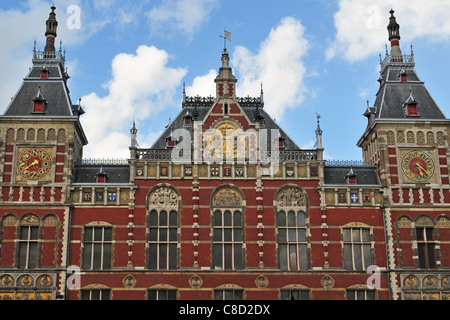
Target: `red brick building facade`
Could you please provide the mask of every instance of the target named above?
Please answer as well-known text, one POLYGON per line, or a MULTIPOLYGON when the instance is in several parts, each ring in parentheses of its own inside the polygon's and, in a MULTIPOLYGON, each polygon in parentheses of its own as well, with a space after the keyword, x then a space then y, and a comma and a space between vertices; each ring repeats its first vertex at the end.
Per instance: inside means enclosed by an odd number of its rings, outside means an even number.
POLYGON ((450 262, 444 253, 449 252, 450 198, 448 171, 448 122, 414 71, 414 55, 403 56, 399 48, 399 27, 392 12, 389 27, 392 49, 381 65, 380 89, 374 106, 367 109, 368 127, 358 143, 363 151, 364 163, 332 163, 324 160, 319 117, 316 134, 317 148, 309 150, 300 149, 264 110, 264 94, 255 98, 236 98, 236 82, 226 48, 222 54, 222 64, 216 77, 216 97, 184 97, 180 113, 150 149, 137 148, 138 128, 131 127, 130 159, 115 162, 82 160, 82 151, 87 142, 79 119, 85 111, 70 101, 62 52, 54 49, 57 23, 53 7, 47 25, 47 44, 45 52, 34 52, 32 68, 0 121, 0 299, 135 300, 175 299, 184 300, 293 300, 353 300, 448 299, 450 292, 450 262))

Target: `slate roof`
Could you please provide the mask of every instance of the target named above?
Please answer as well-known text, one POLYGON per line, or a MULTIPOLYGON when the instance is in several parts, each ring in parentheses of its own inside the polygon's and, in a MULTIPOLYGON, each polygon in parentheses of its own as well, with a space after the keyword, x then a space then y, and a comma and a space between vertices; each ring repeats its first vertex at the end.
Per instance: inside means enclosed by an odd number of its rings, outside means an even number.
POLYGON ((357 182, 356 186, 364 185, 377 186, 381 186, 378 175, 376 167, 364 166, 359 167, 353 166, 324 166, 324 185, 340 185, 355 186, 353 185, 347 185, 346 178, 351 169, 356 176, 357 182))
POLYGON ((121 184, 130 182, 130 167, 127 165, 77 165, 74 169, 74 183, 87 184, 91 184, 96 183, 97 174, 101 169, 107 175, 107 179, 106 183, 111 184, 121 184))
POLYGON ((33 66, 28 74, 25 78, 21 86, 5 111, 4 116, 15 117, 76 117, 77 113, 74 114, 73 110, 78 108, 72 104, 70 96, 66 83, 68 76, 62 69, 63 67, 61 58, 34 59, 33 61, 33 66), (32 114, 33 99, 37 97, 39 91, 46 102, 43 114, 32 114), (50 72, 47 79, 40 79, 41 72, 45 68, 50 72))
POLYGON ((421 80, 414 68, 413 56, 405 56, 405 62, 389 62, 390 56, 387 56, 385 61, 382 65, 381 79, 383 83, 378 93, 373 107, 376 109, 376 119, 425 119, 434 120, 447 119, 429 92, 425 85, 421 80), (418 104, 418 108, 419 116, 411 117, 406 115, 405 104, 411 95, 418 104), (401 78, 399 74, 405 72, 407 76, 407 82, 401 82, 401 78))

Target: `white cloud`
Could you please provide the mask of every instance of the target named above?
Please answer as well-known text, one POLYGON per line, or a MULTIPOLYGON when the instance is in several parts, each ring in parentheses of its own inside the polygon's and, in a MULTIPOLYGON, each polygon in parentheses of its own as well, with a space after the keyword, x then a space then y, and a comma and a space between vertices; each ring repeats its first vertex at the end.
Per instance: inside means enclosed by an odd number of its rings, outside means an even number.
POLYGON ((152 10, 147 13, 153 33, 162 32, 167 36, 167 32, 171 33, 175 33, 179 32, 188 36, 190 41, 192 39, 193 35, 203 23, 207 21, 211 12, 218 4, 218 0, 163 0, 161 6, 153 8, 152 10))
POLYGON ((405 1, 379 0, 339 0, 339 8, 334 17, 336 30, 336 35, 334 40, 327 49, 326 56, 329 60, 338 55, 350 61, 356 61, 361 60, 371 55, 380 53, 383 49, 384 44, 388 43, 387 27, 390 16, 389 12, 392 7, 395 11, 395 15, 401 27, 400 31, 403 45, 408 46, 413 39, 419 37, 426 37, 430 40, 450 40, 450 21, 447 16, 450 11, 450 1, 434 0, 411 0, 405 1))
POLYGON ((186 96, 196 96, 198 95, 202 97, 215 96, 216 94, 216 85, 214 81, 217 76, 217 72, 214 70, 210 70, 208 74, 201 76, 197 76, 193 81, 193 85, 186 87, 186 96))
POLYGON ((304 99, 305 88, 303 80, 306 74, 306 69, 303 60, 308 51, 309 45, 308 41, 304 38, 305 29, 300 21, 290 17, 285 17, 277 27, 272 29, 267 39, 261 43, 258 53, 254 54, 244 47, 240 46, 236 47, 232 61, 239 76, 239 85, 237 91, 238 95, 249 95, 258 96, 260 92, 262 82, 265 89, 265 110, 278 120, 282 120, 286 109, 300 106, 304 99))
MULTIPOLYGON (((85 158, 125 158, 129 156, 128 149, 130 141, 129 132, 134 116, 139 124, 174 104, 175 89, 180 85, 182 79, 188 71, 180 68, 176 69, 167 66, 169 57, 166 51, 143 45, 138 48, 135 54, 120 54, 115 57, 112 63, 112 79, 107 83, 108 95, 100 98, 96 93, 92 93, 82 98, 82 104, 86 112, 82 119, 83 126, 91 143, 85 148, 85 158)), ((143 145, 148 145, 149 141, 139 141, 143 145)), ((151 138, 151 133, 146 135, 151 138)))

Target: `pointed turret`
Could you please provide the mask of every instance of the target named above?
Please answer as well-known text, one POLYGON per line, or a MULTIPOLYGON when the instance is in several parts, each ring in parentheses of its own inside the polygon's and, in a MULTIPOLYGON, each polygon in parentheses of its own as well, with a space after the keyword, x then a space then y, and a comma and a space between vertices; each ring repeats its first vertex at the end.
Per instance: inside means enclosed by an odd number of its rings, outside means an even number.
POLYGON ((227 49, 225 48, 222 54, 222 65, 219 71, 219 75, 215 78, 216 88, 216 94, 217 98, 236 98, 236 86, 237 80, 235 76, 233 75, 233 71, 229 64, 230 58, 227 49))
POLYGON ((389 40, 391 43, 391 58, 393 61, 397 61, 399 62, 403 61, 402 54, 402 52, 400 48, 400 38, 401 40, 400 31, 400 25, 397 23, 396 18, 394 15, 395 11, 391 8, 390 15, 391 13, 390 22, 387 28, 388 30, 389 36, 389 40))
POLYGON ((46 40, 46 45, 44 51, 45 54, 50 57, 53 57, 56 51, 55 46, 55 40, 57 36, 57 32, 58 22, 56 19, 56 15, 55 11, 57 7, 53 6, 51 8, 52 12, 50 13, 49 18, 46 22, 46 34, 45 32, 46 40))

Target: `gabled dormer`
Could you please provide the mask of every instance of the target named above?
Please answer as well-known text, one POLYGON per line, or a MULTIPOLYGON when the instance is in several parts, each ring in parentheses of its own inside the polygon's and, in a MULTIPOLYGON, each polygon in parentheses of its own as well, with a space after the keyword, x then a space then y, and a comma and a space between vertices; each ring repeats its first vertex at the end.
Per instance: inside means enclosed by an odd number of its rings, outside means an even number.
POLYGON ((39 90, 36 96, 36 97, 33 98, 32 103, 32 114, 44 114, 45 112, 45 108, 47 104, 47 102, 43 96, 41 92, 41 88, 39 86, 39 90))

